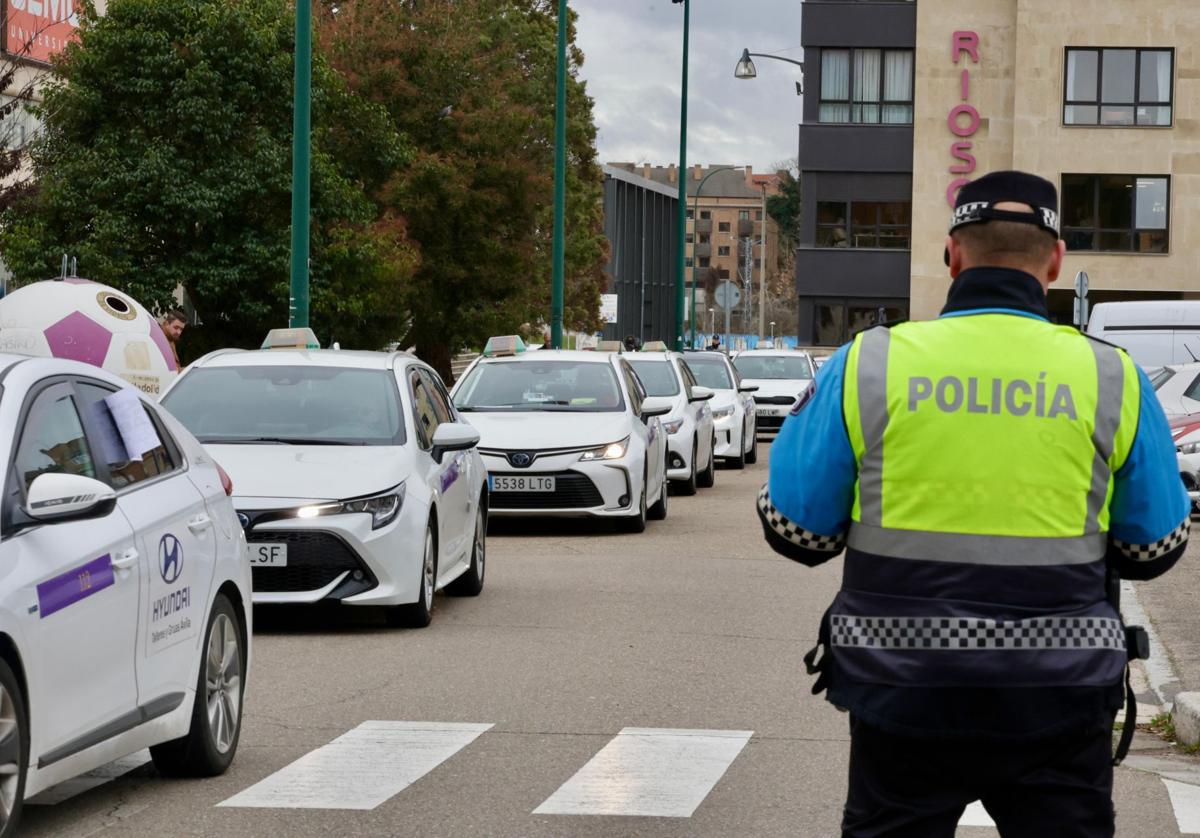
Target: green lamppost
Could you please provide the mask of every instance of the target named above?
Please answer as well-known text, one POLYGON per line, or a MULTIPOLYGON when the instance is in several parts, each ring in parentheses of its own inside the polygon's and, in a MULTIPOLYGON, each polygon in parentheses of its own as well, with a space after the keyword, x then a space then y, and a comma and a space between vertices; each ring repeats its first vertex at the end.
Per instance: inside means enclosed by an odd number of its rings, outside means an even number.
POLYGON ((566 0, 558 0, 558 42, 555 125, 555 161, 553 238, 552 255, 551 334, 551 346, 555 349, 562 349, 563 311, 564 307, 565 213, 566 102, 566 79, 568 4, 566 0))
MULTIPOLYGON (((684 10, 681 99, 680 136, 680 156, 678 174, 678 213, 676 283, 676 316, 675 320, 676 342, 676 350, 682 351, 684 343, 684 329, 685 289, 684 285, 687 188, 686 170, 687 166, 687 132, 690 2, 686 0, 672 0, 673 4, 682 3, 684 10)), ((693 332, 694 330, 694 303, 693 305, 693 332)))
POLYGON ((310 0, 296 0, 295 40, 292 209, 289 326, 295 328, 309 326, 309 255, 311 122, 310 117, 311 89, 311 13, 310 0))

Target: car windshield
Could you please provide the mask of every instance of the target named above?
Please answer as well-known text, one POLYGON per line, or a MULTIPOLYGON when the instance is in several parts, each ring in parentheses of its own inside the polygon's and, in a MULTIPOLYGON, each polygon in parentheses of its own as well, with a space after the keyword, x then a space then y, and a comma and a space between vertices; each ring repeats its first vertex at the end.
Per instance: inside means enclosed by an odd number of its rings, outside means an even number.
POLYGON ((1152 374, 1151 379, 1152 386, 1155 391, 1159 390, 1176 374, 1176 370, 1169 367, 1164 367, 1152 374))
POLYGON ((722 390, 735 389, 725 362, 717 358, 688 357, 688 364, 700 385, 711 389, 722 390))
POLYGON ((662 360, 651 360, 642 359, 629 361, 646 389, 648 396, 655 397, 677 395, 680 391, 679 381, 672 363, 662 360))
POLYGON ((264 365, 200 368, 185 374, 161 401, 202 443, 252 444, 398 445, 404 443, 404 427, 395 378, 388 370, 337 367, 264 365))
POLYGON ((765 380, 796 380, 813 378, 807 356, 803 355, 791 355, 787 356, 743 354, 734 359, 734 365, 743 378, 765 380))
POLYGON ((532 358, 528 360, 478 363, 467 375, 456 390, 454 399, 459 411, 510 411, 615 412, 624 411, 624 403, 614 368, 608 361, 571 361, 567 360, 539 361, 532 358))

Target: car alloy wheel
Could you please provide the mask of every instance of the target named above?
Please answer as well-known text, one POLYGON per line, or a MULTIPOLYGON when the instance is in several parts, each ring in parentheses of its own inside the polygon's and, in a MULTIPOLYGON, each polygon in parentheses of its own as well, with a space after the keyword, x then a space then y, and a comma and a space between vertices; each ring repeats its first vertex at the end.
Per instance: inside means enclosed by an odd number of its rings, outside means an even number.
POLYGON ((238 630, 227 614, 219 613, 216 617, 210 634, 206 659, 206 701, 210 732, 215 748, 223 754, 229 751, 237 737, 241 706, 241 656, 238 630))
POLYGON ((18 792, 21 785, 21 720, 11 692, 4 686, 0 684, 0 759, 4 760, 0 764, 0 830, 4 830, 13 816, 17 803, 18 792))
POLYGON ((434 551, 434 541, 431 529, 426 534, 425 547, 422 572, 424 601, 427 608, 431 610, 433 601, 436 581, 436 567, 434 551))

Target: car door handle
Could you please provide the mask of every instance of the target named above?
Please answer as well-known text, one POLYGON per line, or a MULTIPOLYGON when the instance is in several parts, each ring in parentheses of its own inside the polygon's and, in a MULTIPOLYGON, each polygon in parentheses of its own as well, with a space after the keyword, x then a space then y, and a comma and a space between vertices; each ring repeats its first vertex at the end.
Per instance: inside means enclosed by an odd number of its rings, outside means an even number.
POLYGON ((202 514, 188 521, 187 525, 190 530, 195 533, 199 533, 210 526, 213 520, 207 515, 202 514))
POLYGON ((127 550, 118 558, 111 559, 112 568, 119 570, 126 570, 132 567, 137 561, 139 554, 136 549, 132 548, 127 550))

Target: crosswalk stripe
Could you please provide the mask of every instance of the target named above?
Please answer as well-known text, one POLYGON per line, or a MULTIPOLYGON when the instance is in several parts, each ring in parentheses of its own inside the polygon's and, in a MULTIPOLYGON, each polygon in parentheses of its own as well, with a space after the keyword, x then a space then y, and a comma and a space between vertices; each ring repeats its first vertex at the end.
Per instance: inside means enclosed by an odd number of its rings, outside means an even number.
POLYGON ((1163 781, 1167 789, 1179 830, 1184 835, 1200 834, 1200 786, 1163 778, 1163 781))
POLYGON ((494 725, 481 724, 389 721, 366 721, 329 743, 310 752, 254 785, 217 805, 224 807, 276 808, 303 808, 369 810, 375 808, 437 767, 494 725))
POLYGON ((996 827, 996 825, 980 801, 975 801, 967 806, 965 811, 957 824, 960 826, 996 827))
POLYGON ((690 817, 720 779, 750 739, 753 731, 625 728, 535 810, 533 814, 690 817))
POLYGON ((32 798, 26 801, 26 805, 56 805, 85 792, 98 787, 144 765, 150 761, 150 751, 146 749, 116 760, 89 772, 70 779, 44 790, 32 798))

